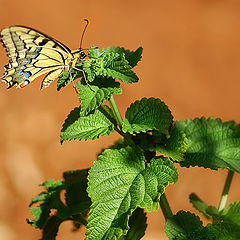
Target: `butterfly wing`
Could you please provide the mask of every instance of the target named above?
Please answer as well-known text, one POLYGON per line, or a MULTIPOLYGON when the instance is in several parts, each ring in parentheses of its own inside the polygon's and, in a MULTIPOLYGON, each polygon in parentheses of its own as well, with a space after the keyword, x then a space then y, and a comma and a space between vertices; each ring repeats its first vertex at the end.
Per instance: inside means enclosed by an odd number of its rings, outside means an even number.
POLYGON ((9 64, 5 66, 5 73, 2 77, 3 81, 8 84, 8 89, 15 85, 21 88, 27 85, 36 78, 44 73, 48 73, 42 83, 41 89, 48 87, 52 81, 59 77, 64 71, 69 71, 70 66, 73 59, 73 56, 70 49, 63 44, 52 38, 36 30, 22 26, 11 26, 3 29, 0 34, 1 40, 6 49, 9 60, 9 64))

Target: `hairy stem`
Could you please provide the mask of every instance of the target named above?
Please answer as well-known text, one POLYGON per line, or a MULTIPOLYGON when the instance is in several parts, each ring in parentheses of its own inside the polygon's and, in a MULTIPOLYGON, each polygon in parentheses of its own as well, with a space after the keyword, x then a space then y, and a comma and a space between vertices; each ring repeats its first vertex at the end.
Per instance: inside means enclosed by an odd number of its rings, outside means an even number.
POLYGON ((88 221, 84 218, 80 215, 82 214, 77 214, 79 215, 76 215, 72 217, 68 218, 68 220, 75 221, 77 223, 81 224, 85 226, 87 226, 88 221))
POLYGON ((121 115, 114 99, 113 95, 112 94, 109 101, 110 105, 110 106, 113 112, 113 113, 118 125, 119 125, 121 129, 122 125, 122 120, 123 122, 121 115))
POLYGON ((221 196, 220 202, 219 203, 218 210, 221 211, 226 205, 227 200, 229 191, 231 184, 234 173, 233 171, 229 170, 228 173, 225 183, 221 196))
MULTIPOLYGON (((120 128, 121 130, 122 126, 122 120, 123 122, 121 115, 114 99, 113 95, 111 95, 109 102, 111 108, 116 121, 120 128)), ((133 145, 135 145, 132 139, 130 134, 126 133, 120 133, 118 130, 117 132, 121 134, 128 143, 128 144, 133 145)))
POLYGON ((166 220, 172 217, 173 215, 173 214, 170 207, 165 194, 163 193, 160 199, 160 206, 162 211, 165 218, 165 220, 166 220))

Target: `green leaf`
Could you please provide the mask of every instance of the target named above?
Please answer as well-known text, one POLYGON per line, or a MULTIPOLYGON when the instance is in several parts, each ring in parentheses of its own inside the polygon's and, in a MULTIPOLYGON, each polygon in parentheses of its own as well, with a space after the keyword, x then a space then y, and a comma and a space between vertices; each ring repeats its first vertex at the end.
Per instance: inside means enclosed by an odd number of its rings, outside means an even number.
POLYGON ((40 194, 33 198, 29 206, 31 207, 34 204, 40 202, 47 202, 50 207, 53 208, 58 208, 59 204, 59 198, 60 192, 64 189, 64 185, 63 181, 55 181, 52 179, 50 179, 41 184, 41 186, 44 186, 46 190, 45 192, 41 192, 40 194))
MULTIPOLYGON (((240 238, 240 202, 238 201, 237 201, 224 208, 222 211, 218 212, 213 212, 212 210, 212 215, 214 220, 213 224, 208 224, 207 227, 213 231, 219 240, 239 240, 240 238)), ((210 212, 209 210, 208 213, 210 212)))
POLYGON ((101 136, 106 136, 110 134, 114 130, 114 126, 104 115, 101 111, 97 110, 93 113, 86 116, 80 116, 80 108, 76 108, 72 111, 71 111, 64 123, 62 128, 60 138, 61 136, 61 142, 65 141, 66 140, 93 140, 98 138, 101 136))
POLYGON ((231 204, 219 212, 215 207, 210 206, 205 209, 206 213, 213 218, 213 223, 207 225, 207 228, 215 234, 218 240, 236 240, 240 239, 240 202, 238 201, 231 204))
POLYGON ((154 159, 145 167, 144 155, 138 148, 134 149, 129 146, 123 148, 109 149, 105 150, 102 154, 98 156, 98 161, 94 162, 89 174, 88 192, 92 202, 86 234, 88 239, 114 239, 126 234, 129 228, 127 223, 130 215, 137 207, 145 208, 148 211, 156 211, 159 207, 159 199, 165 188, 170 183, 175 183, 177 180, 177 174, 176 167, 167 158, 159 157, 154 159))
POLYGON ((184 131, 188 139, 188 145, 185 160, 181 162, 181 166, 187 167, 192 166, 197 166, 206 168, 210 168, 216 170, 219 168, 226 168, 235 171, 240 172, 240 125, 236 125, 233 121, 227 122, 223 122, 219 119, 207 118, 202 117, 201 119, 197 118, 193 120, 189 119, 185 121, 176 122, 176 127, 181 130, 184 131))
POLYGON ((212 217, 207 213, 206 209, 208 208, 208 205, 201 200, 196 194, 192 193, 192 195, 191 193, 189 197, 191 204, 192 202, 193 207, 202 213, 203 213, 206 218, 210 219, 212 217))
POLYGON ((169 157, 173 160, 176 161, 180 161, 184 160, 185 155, 187 147, 187 139, 185 133, 181 131, 174 127, 174 124, 170 132, 170 136, 168 139, 165 135, 161 134, 160 134, 156 131, 152 131, 152 134, 146 133, 137 134, 134 138, 135 143, 143 149, 155 153, 160 153, 169 157))
POLYGON ((63 182, 64 181, 56 181, 53 179, 48 179, 48 180, 42 183, 41 186, 44 186, 49 193, 52 193, 52 191, 55 195, 55 192, 58 192, 62 190, 64 185, 63 182))
POLYGON ((90 170, 89 175, 88 193, 92 201, 92 204, 87 226, 86 239, 114 239, 126 234, 128 229, 128 219, 132 212, 142 201, 144 197, 144 179, 139 174, 144 168, 145 164, 143 155, 140 150, 135 150, 130 147, 128 147, 117 150, 106 149, 103 154, 98 156, 98 161, 94 162, 93 166, 90 170))
POLYGON ((212 216, 214 220, 220 221, 224 221, 229 223, 240 227, 240 203, 239 201, 235 201, 237 202, 232 203, 219 212, 218 212, 216 208, 211 206, 206 209, 207 213, 212 216))
POLYGON ((126 236, 123 236, 119 239, 126 240, 138 240, 142 238, 145 234, 145 231, 147 227, 147 222, 146 224, 147 219, 146 214, 143 209, 137 208, 133 213, 129 220, 129 226, 130 228, 126 236))
POLYGON ((37 196, 32 199, 30 206, 39 202, 39 206, 34 208, 30 208, 30 212, 31 212, 34 218, 33 220, 27 219, 27 222, 36 228, 44 229, 43 233, 45 234, 46 238, 42 238, 46 240, 48 235, 50 240, 50 233, 52 237, 51 239, 55 239, 56 234, 60 223, 72 216, 73 221, 78 220, 78 223, 82 221, 85 225, 87 214, 89 210, 91 202, 86 190, 87 188, 87 176, 88 170, 84 169, 86 170, 72 171, 64 173, 64 177, 65 181, 55 181, 52 179, 48 180, 41 185, 45 187, 46 191, 41 193, 37 196), (61 201, 60 194, 62 190, 66 190, 65 197, 65 201, 66 205, 61 201), (54 209, 54 215, 50 215, 51 209, 54 209), (51 230, 51 223, 55 226, 51 230))
POLYGON ((227 221, 228 221, 239 226, 240 228, 240 202, 238 201, 236 201, 225 208, 220 212, 222 219, 222 220, 227 221))
POLYGON ((113 53, 123 54, 125 55, 125 59, 127 60, 129 64, 132 68, 136 66, 139 61, 140 61, 142 57, 142 53, 143 49, 144 48, 140 47, 136 50, 134 51, 127 50, 123 48, 119 47, 108 47, 104 49, 101 50, 104 51, 106 53, 115 52, 113 53))
POLYGON ((70 81, 71 81, 69 72, 64 72, 59 78, 59 80, 57 82, 57 90, 60 91, 61 89, 62 88, 66 86, 66 85, 70 83, 70 81))
POLYGON ((184 132, 180 131, 174 127, 172 127, 170 135, 170 138, 167 139, 165 144, 163 145, 156 145, 155 151, 163 154, 169 157, 175 161, 180 161, 184 160, 186 151, 187 149, 187 141, 188 143, 186 136, 184 132))
POLYGON ((35 197, 33 197, 29 205, 30 208, 33 204, 34 204, 41 201, 45 201, 48 200, 49 196, 47 192, 42 192, 35 197))
POLYGON ((59 218, 56 216, 50 216, 47 221, 44 227, 42 232, 42 236, 41 240, 55 240, 59 229, 59 227, 63 220, 59 218))
POLYGON ((81 214, 82 213, 89 210, 90 208, 91 201, 87 193, 87 183, 88 169, 83 169, 85 170, 81 170, 69 171, 64 173, 63 176, 64 177, 66 186, 65 201, 68 208, 71 212, 71 215, 81 214))
POLYGON ((60 199, 60 193, 64 188, 64 183, 61 181, 56 181, 56 183, 53 179, 49 179, 41 185, 45 187, 46 191, 41 193, 37 196, 33 198, 30 204, 30 207, 34 204, 39 203, 41 204, 39 206, 34 208, 30 208, 30 211, 34 218, 33 220, 27 219, 27 222, 33 226, 33 227, 42 229, 44 227, 48 220, 50 214, 50 210, 53 209, 62 210, 60 209, 65 209, 65 206, 60 199))
POLYGON ((95 60, 96 61, 92 60, 91 65, 95 66, 96 74, 98 76, 107 77, 111 77, 111 78, 120 80, 125 83, 131 83, 136 82, 138 81, 138 77, 136 75, 132 70, 132 68, 129 64, 127 60, 125 59, 124 54, 120 54, 112 52, 110 52, 102 55, 99 59, 95 60))
POLYGON ((222 221, 216 221, 212 224, 208 224, 207 227, 216 235, 216 239, 219 240, 239 240, 240 238, 240 227, 232 224, 228 222, 222 221))
POLYGON ((68 185, 74 184, 79 181, 83 181, 87 180, 88 173, 89 169, 82 169, 80 170, 75 170, 67 171, 63 173, 64 183, 65 181, 65 186, 70 186, 68 185))
POLYGON ((82 68, 85 74, 84 77, 86 77, 85 81, 89 83, 93 81, 95 78, 96 73, 96 69, 94 65, 93 65, 88 62, 84 62, 83 67, 84 68, 82 68))
POLYGON ((42 229, 45 225, 49 217, 51 208, 46 204, 42 204, 39 206, 34 208, 30 208, 29 210, 33 216, 34 218, 33 220, 27 219, 27 223, 36 228, 42 229))
POLYGON ((146 132, 150 130, 156 130, 160 133, 162 133, 168 136, 169 134, 169 129, 172 123, 173 116, 172 116, 170 111, 166 105, 159 99, 151 98, 148 99, 143 97, 140 101, 136 101, 130 105, 126 112, 125 117, 123 121, 123 125, 122 130, 125 132, 133 133, 134 132, 138 133, 141 132, 146 132))
POLYGON ((159 203, 161 195, 162 194, 163 194, 167 185, 176 183, 178 179, 178 175, 176 167, 173 164, 169 159, 162 156, 160 156, 152 159, 150 163, 145 170, 141 172, 145 182, 145 192, 144 199, 140 205, 141 208, 146 208, 144 209, 148 212, 157 211, 159 207, 159 203))
POLYGON ((215 240, 217 239, 215 235, 212 231, 207 228, 202 226, 202 222, 200 221, 199 217, 189 212, 179 211, 178 213, 171 218, 166 220, 165 230, 167 235, 170 240, 215 240))
POLYGON ((121 88, 119 83, 112 79, 101 78, 97 77, 90 85, 83 84, 79 81, 77 82, 76 87, 79 91, 78 93, 79 99, 81 103, 81 111, 80 115, 83 116, 87 114, 91 111, 97 109, 105 100, 109 99, 112 94, 121 94, 122 92, 122 88, 121 88))
POLYGON ((30 206, 37 203, 40 204, 36 207, 30 208, 30 212, 31 212, 34 218, 33 220, 27 219, 27 222, 33 226, 33 227, 43 229, 43 233, 42 240, 53 240, 55 239, 60 225, 63 221, 68 220, 72 220, 76 227, 79 228, 82 224, 87 225, 87 217, 91 202, 86 190, 87 188, 87 182, 88 168, 83 170, 65 172, 63 175, 65 181, 55 181, 52 179, 48 180, 41 185, 45 187, 46 191, 41 193, 37 196, 32 199, 30 206), (65 205, 62 201, 60 197, 61 190, 65 190, 65 205), (51 211, 54 210, 54 213, 51 211))
POLYGON ((92 47, 88 50, 88 55, 89 57, 94 59, 99 58, 100 58, 103 53, 102 49, 101 52, 98 47, 94 46, 90 46, 92 47))
MULTIPOLYGON (((83 75, 82 71, 78 71, 74 69, 70 70, 72 78, 71 79, 70 74, 69 72, 65 72, 60 76, 58 81, 57 84, 57 90, 59 91, 64 87, 76 79, 80 77, 83 77, 83 75)), ((75 66, 78 67, 80 68, 78 69, 82 69, 82 63, 77 63, 79 64, 75 66)))

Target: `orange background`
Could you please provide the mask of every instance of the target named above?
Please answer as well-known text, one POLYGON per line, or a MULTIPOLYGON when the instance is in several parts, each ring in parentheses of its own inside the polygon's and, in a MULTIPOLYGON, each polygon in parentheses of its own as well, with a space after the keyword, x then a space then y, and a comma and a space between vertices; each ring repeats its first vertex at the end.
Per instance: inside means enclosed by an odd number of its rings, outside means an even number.
MULTIPOLYGON (((225 120, 234 120, 240 123, 239 101, 240 79, 240 1, 211 0, 153 1, 119 0, 115 1, 51 0, 32 1, 0 0, 0 28, 15 24, 33 27, 57 39, 73 49, 78 49, 84 24, 83 18, 89 18, 90 24, 84 38, 83 48, 87 48, 93 45, 101 47, 120 46, 133 50, 140 46, 144 49, 142 62, 135 69, 140 79, 139 83, 123 86, 124 95, 115 97, 122 115, 132 101, 146 97, 156 97, 164 101, 169 107, 176 120, 205 116, 219 117, 225 120)), ((90 142, 67 142, 60 146, 59 135, 62 124, 67 115, 79 102, 71 86, 57 92, 55 82, 46 90, 40 92, 41 77, 23 89, 6 90, 4 83, 0 84, 0 195, 0 239, 8 240, 23 239, 27 240, 40 238, 40 232, 26 224, 25 217, 31 217, 28 211, 28 205, 32 197, 43 190, 37 185, 48 178, 60 179, 63 171, 90 167, 98 152, 118 138, 116 134, 90 142)), ((179 180, 177 184, 168 188, 166 193, 173 211, 183 210, 193 210, 187 196, 194 191, 209 204, 218 205, 219 200, 227 171, 213 171, 197 168, 179 169, 179 180)), ((160 211, 148 215, 149 226, 144 239, 165 239, 163 231, 164 219, 160 211)), ((78 233, 71 233, 71 225, 65 222, 60 230, 58 240, 74 239, 82 239, 78 233)), ((239 200, 239 175, 235 175, 230 193, 229 202, 239 200)), ((3 67, 8 61, 4 48, 0 47, 0 75, 4 74, 3 67)))

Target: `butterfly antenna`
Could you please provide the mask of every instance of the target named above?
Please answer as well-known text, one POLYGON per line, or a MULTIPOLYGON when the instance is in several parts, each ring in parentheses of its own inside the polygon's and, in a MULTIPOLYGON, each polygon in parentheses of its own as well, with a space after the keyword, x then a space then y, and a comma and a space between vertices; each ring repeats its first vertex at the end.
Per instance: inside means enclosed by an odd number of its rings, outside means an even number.
POLYGON ((86 22, 86 24, 81 37, 80 45, 80 49, 81 49, 83 38, 84 35, 87 27, 89 23, 88 19, 84 19, 86 22))

